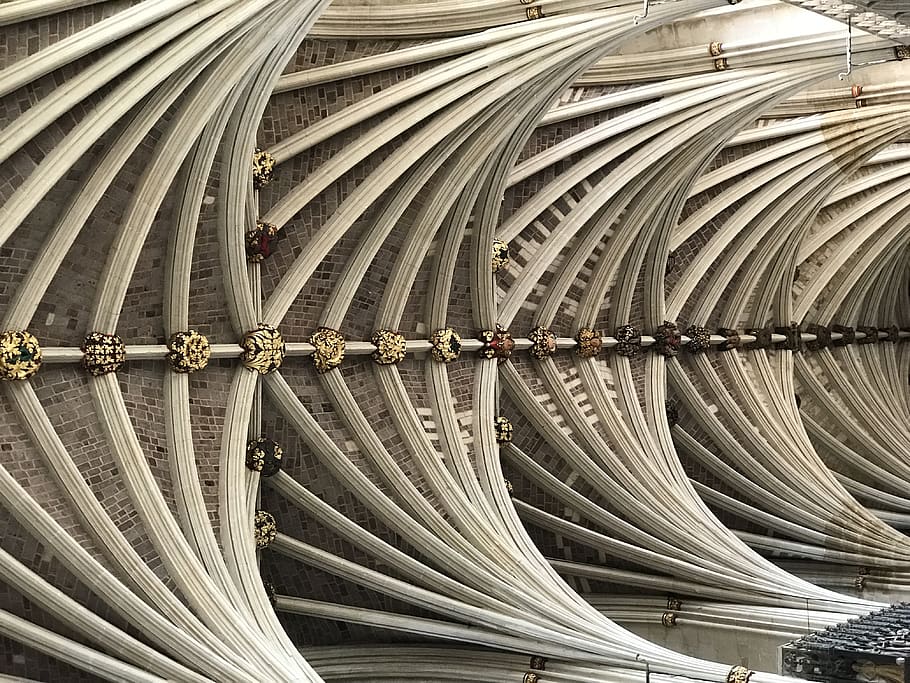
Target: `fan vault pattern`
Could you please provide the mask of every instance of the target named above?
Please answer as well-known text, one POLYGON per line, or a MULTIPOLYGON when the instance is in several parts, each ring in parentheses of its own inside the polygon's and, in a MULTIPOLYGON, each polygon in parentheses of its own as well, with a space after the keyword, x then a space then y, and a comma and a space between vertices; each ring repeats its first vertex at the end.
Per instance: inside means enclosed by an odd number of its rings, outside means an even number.
POLYGON ((740 666, 740 656, 700 659, 634 635, 655 627, 762 634, 777 642, 875 609, 910 584, 908 376, 910 369, 907 226, 910 168, 905 52, 880 35, 856 36, 854 56, 885 65, 855 84, 831 85, 843 65, 843 31, 834 23, 770 40, 747 27, 813 15, 778 3, 688 0, 655 5, 643 21, 638 1, 329 3, 325 0, 13 1, 0 5, 0 288, 2 396, 0 403, 0 674, 41 680, 190 681, 627 681, 679 677, 731 683, 769 683, 779 677, 740 666))

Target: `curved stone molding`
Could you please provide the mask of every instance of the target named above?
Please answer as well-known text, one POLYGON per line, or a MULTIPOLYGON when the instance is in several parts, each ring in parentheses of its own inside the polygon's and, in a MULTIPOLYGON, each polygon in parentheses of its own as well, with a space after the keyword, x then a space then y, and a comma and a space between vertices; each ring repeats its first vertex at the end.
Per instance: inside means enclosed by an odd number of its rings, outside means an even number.
POLYGON ((389 330, 378 330, 372 336, 371 343, 378 348, 372 353, 372 357, 375 362, 382 365, 388 365, 400 363, 405 358, 407 351, 407 346, 406 341, 403 335, 397 332, 389 330))
POLYGON ((694 353, 703 352, 710 348, 711 340, 711 333, 707 328, 695 325, 686 328, 686 335, 690 338, 685 348, 690 352, 694 353))
POLYGON ((166 358, 173 370, 180 373, 188 373, 202 370, 207 366, 211 352, 209 341, 205 336, 192 329, 184 332, 178 332, 172 335, 167 343, 168 351, 166 358))
POLYGON ((508 243, 499 239, 494 239, 492 244, 491 253, 491 264, 492 272, 496 273, 508 266, 510 258, 510 251, 508 243))
POLYGON ((528 352, 536 359, 539 360, 552 356, 556 351, 557 345, 557 340, 556 335, 546 328, 539 326, 531 330, 527 338, 533 343, 528 352))
POLYGON ((277 535, 277 525, 273 516, 269 513, 263 510, 257 510, 254 517, 254 538, 257 550, 261 550, 266 548, 273 542, 277 535))
POLYGON ((614 336, 617 341, 615 349, 616 353, 622 356, 631 358, 638 354, 641 348, 641 330, 631 325, 627 324, 619 327, 614 331, 614 336))
POLYGON ((484 344, 479 351, 480 356, 487 359, 496 359, 501 362, 509 358, 514 348, 514 340, 509 332, 497 324, 496 330, 483 330, 478 335, 478 339, 484 344))
POLYGON ((513 426, 510 420, 503 416, 497 416, 494 422, 494 426, 496 441, 501 444, 510 443, 513 437, 513 426))
POLYGON ((602 336, 599 332, 589 328, 580 328, 575 338, 577 345, 576 350, 576 354, 583 358, 590 358, 597 357, 601 352, 603 345, 602 336))
POLYGON ((250 331, 245 334, 241 343, 243 350, 241 361, 245 367, 262 375, 272 373, 281 366, 285 353, 285 344, 279 331, 273 326, 261 323, 258 328, 250 331))
POLYGON ((449 327, 437 330, 432 335, 430 340, 432 347, 430 351, 432 358, 438 362, 445 363, 449 363, 458 359, 461 349, 461 336, 452 328, 449 327))
POLYGON ((42 357, 41 349, 37 339, 30 332, 24 331, 8 331, 0 335, 0 379, 12 381, 19 381, 27 379, 35 375, 41 367, 42 357))
POLYGON ((273 224, 257 220, 256 227, 252 230, 246 232, 245 239, 247 258, 248 262, 253 263, 262 262, 271 255, 276 242, 281 234, 277 226, 273 224))
POLYGON ((677 355, 681 344, 681 335, 675 322, 665 321, 654 331, 655 342, 653 348, 655 352, 666 357, 673 357, 677 355))
POLYGON ((345 350, 345 339, 339 331, 325 327, 320 327, 310 336, 310 342, 315 348, 312 358, 317 372, 323 374, 340 366, 344 358, 345 350))
POLYGON ((126 357, 125 346, 120 336, 94 332, 86 336, 80 348, 83 352, 82 367, 93 376, 99 376, 117 371, 122 367, 126 357))
MULTIPOLYGON (((137 0, 97 11, 92 0, 21 0, 0 5, 0 24, 29 38, 0 53, 4 93, 15 110, 0 135, 7 173, 0 230, 4 330, 32 329, 45 343, 42 361, 60 366, 4 388, 0 469, 0 503, 14 525, 0 565, 9 604, 36 608, 0 613, 0 632, 22 644, 3 647, 9 674, 67 681, 74 675, 45 666, 44 655, 109 680, 256 683, 260 681, 400 680, 404 671, 418 678, 639 683, 649 674, 681 683, 725 683, 732 665, 702 660, 631 635, 625 628, 643 622, 657 639, 671 627, 750 628, 752 633, 803 632, 809 602, 815 624, 873 609, 881 588, 910 586, 910 540, 897 527, 910 513, 905 419, 910 348, 871 344, 856 352, 691 354, 674 363, 640 351, 664 318, 702 325, 828 322, 910 324, 905 228, 909 106, 899 81, 824 87, 843 39, 801 24, 783 41, 762 25, 803 12, 780 2, 742 12, 714 10, 726 0, 656 3, 644 27, 636 4, 573 0, 541 9, 543 0, 471 3, 382 0, 259 2, 137 0), (77 347, 91 330, 125 331, 130 362, 117 373, 84 379, 77 347), (192 320, 214 336, 232 329, 231 341, 175 360, 181 373, 217 364, 195 380, 168 370, 156 330, 184 331, 192 320), (862 597, 850 588, 860 564, 874 568, 862 597), (593 362, 605 343, 618 346, 609 363, 593 362), (400 362, 407 351, 431 354, 425 363, 400 362), (114 467, 109 476, 90 476, 100 458, 114 467), (285 351, 310 359, 280 369, 285 351), (685 610, 669 596, 677 589, 692 597, 685 610), (635 39, 649 26, 661 32, 661 41, 635 39), (463 341, 447 324, 485 336, 463 341), (34 561, 35 547, 53 554, 54 563, 34 561), (349 642, 352 629, 381 642, 349 642), (364 356, 335 374, 345 355, 364 356), (577 362, 554 349, 574 346, 577 362), (578 332, 574 343, 549 331, 578 332), (686 42, 693 19, 702 35, 686 42)), ((868 35, 856 43, 857 57, 880 56, 893 44, 868 35)), ((708 348, 708 331, 695 325, 685 338, 690 352, 708 348)), ((96 348, 92 361, 106 371, 117 355, 96 348)), ((726 329, 721 350, 737 348, 738 332, 726 329)), ((773 348, 768 328, 755 346, 773 348)))
POLYGON ((275 160, 269 152, 261 150, 257 148, 253 156, 252 163, 252 180, 254 189, 258 190, 272 182, 275 165, 275 160))
POLYGON ((280 471, 282 465, 283 449, 274 441, 265 437, 261 437, 248 443, 245 462, 248 469, 259 473, 264 477, 270 477, 280 471))

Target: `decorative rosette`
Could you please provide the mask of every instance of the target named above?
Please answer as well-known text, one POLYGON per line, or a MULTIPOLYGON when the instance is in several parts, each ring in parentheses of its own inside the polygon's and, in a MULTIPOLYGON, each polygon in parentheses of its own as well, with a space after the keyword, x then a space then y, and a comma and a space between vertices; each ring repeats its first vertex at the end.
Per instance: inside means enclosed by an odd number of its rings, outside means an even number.
POLYGON ((496 441, 501 444, 512 442, 513 432, 513 426, 509 419, 503 416, 497 416, 494 421, 494 426, 496 441))
POLYGON ((690 337, 686 347, 688 351, 694 353, 706 351, 710 348, 711 336, 710 332, 707 328, 695 325, 686 328, 686 336, 690 337))
POLYGON ((598 356, 602 349, 602 338, 600 332, 594 330, 589 328, 580 328, 575 338, 577 345, 576 351, 577 355, 583 358, 590 358, 598 356))
POLYGON ((377 348, 372 354, 372 358, 376 363, 384 365, 396 364, 404 360, 406 353, 406 340, 402 334, 389 330, 378 330, 372 336, 371 341, 377 348))
POLYGON ((677 616, 673 611, 668 611, 663 613, 661 618, 661 622, 664 627, 669 628, 676 626, 677 616))
POLYGON ((673 611, 678 611, 682 609, 682 603, 680 599, 674 596, 669 596, 667 602, 667 609, 673 611))
POLYGON ((878 328, 874 326, 858 326, 855 331, 865 334, 864 338, 857 340, 859 344, 863 344, 878 343, 878 328))
POLYGON ((618 327, 615 332, 614 336, 618 342, 615 348, 616 353, 625 357, 634 357, 640 351, 641 345, 641 330, 629 324, 618 327))
POLYGON ((840 339, 831 341, 834 346, 846 346, 855 343, 856 339, 855 334, 855 330, 853 327, 840 325, 835 325, 830 329, 834 333, 838 333, 842 335, 840 339))
POLYGON ((93 332, 86 336, 80 348, 83 352, 82 367, 95 377, 118 371, 123 364, 126 356, 124 343, 119 336, 93 332))
POLYGON ((727 675, 726 679, 727 683, 747 683, 754 672, 743 666, 739 665, 731 668, 727 675))
POLYGON ((755 349, 768 349, 772 344, 770 327, 766 327, 764 328, 750 328, 744 331, 748 335, 754 336, 757 339, 752 343, 750 348, 755 349))
POLYGON ((345 352, 345 339, 339 331, 325 327, 320 327, 310 336, 310 342, 315 348, 312 358, 317 372, 323 374, 341 365, 345 352))
POLYGON ((672 357, 677 355, 681 344, 681 335, 675 322, 668 321, 664 321, 655 331, 654 335, 655 339, 654 350, 658 353, 666 357, 672 357))
POLYGON ((277 525, 273 516, 269 513, 263 510, 257 510, 254 519, 254 537, 257 550, 267 548, 274 540, 277 535, 277 525))
MULTIPOLYGON (((526 672, 522 679, 522 683, 540 683, 540 679, 538 675, 532 672, 526 672)), ((530 8, 528 11, 530 12, 530 8)))
POLYGON ((452 328, 448 327, 434 331, 430 339, 432 346, 430 351, 432 358, 438 362, 447 363, 453 362, 459 357, 461 348, 461 336, 452 328))
POLYGON ((11 381, 18 381, 28 379, 37 373, 41 366, 42 353, 37 339, 30 332, 24 331, 7 331, 0 335, 0 379, 11 381))
POLYGON ((246 467, 253 471, 259 472, 261 476, 266 477, 272 476, 281 470, 283 451, 276 441, 263 437, 248 442, 246 454, 246 467))
POLYGON ((273 178, 275 163, 274 158, 267 152, 257 148, 252 159, 252 167, 253 189, 258 190, 270 183, 273 178))
POLYGON ((801 333, 800 326, 796 323, 792 323, 788 326, 784 326, 776 327, 774 331, 777 334, 782 334, 785 338, 781 348, 793 351, 799 351, 801 347, 801 333))
POLYGON ((510 257, 510 250, 507 243, 499 239, 494 239, 492 244, 491 253, 491 262, 492 272, 496 273, 508 265, 510 257))
POLYGON ((726 338, 716 349, 720 351, 729 351, 740 347, 741 343, 740 335, 736 329, 730 328, 720 328, 717 332, 718 335, 726 338))
POLYGON ((893 343, 897 343, 900 339, 900 328, 895 325, 893 325, 887 328, 879 328, 879 332, 885 332, 887 336, 883 340, 893 343))
POLYGON ((504 486, 508 495, 512 497, 514 490, 513 486, 511 483, 508 479, 504 479, 504 486))
POLYGON ((285 345, 282 336, 275 326, 260 323, 259 327, 246 333, 241 343, 243 350, 241 357, 242 364, 247 368, 263 375, 273 372, 281 366, 285 353, 285 345))
POLYGON ((484 345, 479 352, 482 357, 488 359, 498 359, 500 362, 509 358, 514 347, 514 341, 510 333, 497 324, 496 330, 484 330, 479 333, 478 338, 484 345))
POLYGON ((205 336, 193 330, 178 332, 172 335, 167 344, 168 350, 167 359, 173 370, 182 373, 189 373, 204 369, 210 359, 210 344, 205 336))
POLYGON ((679 412, 676 403, 668 400, 669 401, 665 401, 665 412, 668 423, 671 428, 679 423, 679 412))
POLYGON ((529 332, 528 339, 533 343, 529 351, 532 356, 536 359, 541 360, 554 354, 556 350, 556 335, 546 328, 539 326, 529 332))
POLYGON ((831 345, 831 330, 827 327, 812 323, 806 326, 806 332, 816 336, 816 340, 805 343, 807 348, 814 351, 826 348, 831 345))
POLYGON ((246 232, 245 238, 247 257, 248 262, 253 263, 260 262, 270 256, 281 233, 276 225, 257 220, 255 229, 246 232))
POLYGON ((532 655, 530 659, 530 668, 538 670, 543 671, 545 670, 548 659, 542 656, 538 655, 532 655))

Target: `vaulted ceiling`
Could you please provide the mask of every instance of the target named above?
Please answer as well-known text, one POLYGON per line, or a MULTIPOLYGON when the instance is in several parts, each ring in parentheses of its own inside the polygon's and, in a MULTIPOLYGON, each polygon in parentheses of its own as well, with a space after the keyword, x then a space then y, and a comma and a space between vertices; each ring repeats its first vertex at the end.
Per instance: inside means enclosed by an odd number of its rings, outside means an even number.
MULTIPOLYGON (((778 676, 672 650, 638 635, 643 624, 795 635, 868 612, 903 594, 910 579, 910 498, 908 226, 910 80, 898 22, 854 33, 851 69, 846 54, 839 3, 765 1, 683 0, 644 7, 637 1, 336 2, 289 0, 12 0, 0 8, 0 374, 0 673, 38 680, 218 681, 319 680, 633 681, 644 669, 701 680, 769 683, 778 676)), ((861 8, 906 21, 895 3, 869 1, 861 8)))
POLYGON ((841 21, 846 21, 863 30, 906 44, 910 43, 910 7, 902 0, 862 0, 855 2, 846 2, 842 0, 787 0, 795 5, 841 21))

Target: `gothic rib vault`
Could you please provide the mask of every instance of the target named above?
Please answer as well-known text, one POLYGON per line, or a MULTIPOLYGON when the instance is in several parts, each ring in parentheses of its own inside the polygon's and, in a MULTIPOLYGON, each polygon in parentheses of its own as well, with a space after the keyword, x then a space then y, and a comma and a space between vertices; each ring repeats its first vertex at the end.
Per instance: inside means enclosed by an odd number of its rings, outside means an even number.
MULTIPOLYGON (((639 1, 367 2, 363 0, 11 0, 0 5, 0 369, 0 675, 51 681, 635 681, 675 677, 732 683, 773 683, 779 675, 742 667, 743 652, 701 656, 653 642, 660 631, 693 629, 719 641, 735 633, 761 648, 901 600, 910 584, 910 442, 908 244, 910 89, 900 12, 884 2, 866 4, 897 19, 853 40, 854 70, 845 81, 844 26, 803 9, 767 0, 681 0, 652 5, 644 19, 639 1)), ((830 3, 802 4, 837 16, 830 3)))

